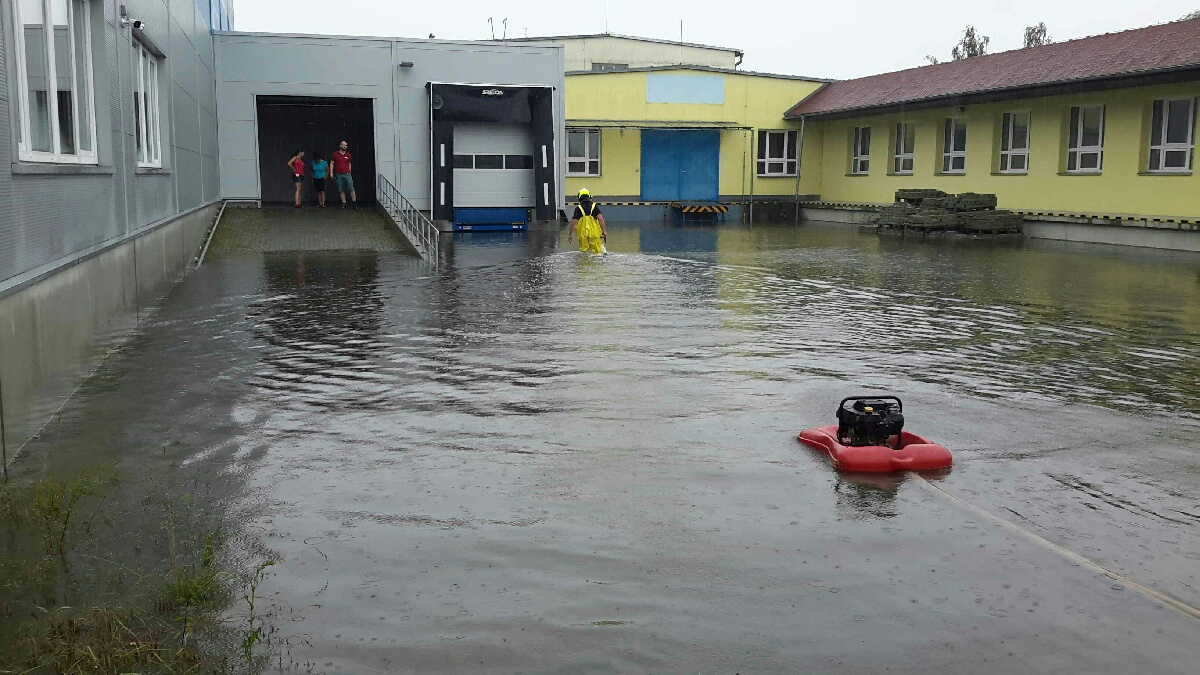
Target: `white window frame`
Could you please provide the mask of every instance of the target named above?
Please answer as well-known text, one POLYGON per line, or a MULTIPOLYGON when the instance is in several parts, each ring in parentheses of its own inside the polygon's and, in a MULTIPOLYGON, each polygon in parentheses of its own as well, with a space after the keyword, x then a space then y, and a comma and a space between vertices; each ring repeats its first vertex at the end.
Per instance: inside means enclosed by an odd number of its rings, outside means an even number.
POLYGON ((1003 113, 1002 124, 999 173, 1006 174, 1025 174, 1029 172, 1031 138, 1032 115, 1031 111, 1020 110, 1003 113), (1017 147, 1013 146, 1015 120, 1018 115, 1025 115, 1025 147, 1017 147), (1024 168, 1013 169, 1013 157, 1023 157, 1024 168))
POLYGON ((601 157, 602 153, 601 145, 602 141, 601 129, 597 128, 568 128, 566 148, 567 154, 567 176, 586 177, 601 177, 602 167, 601 157), (574 133, 586 133, 584 145, 584 155, 571 155, 570 142, 570 136, 574 133), (588 141, 593 133, 596 137, 596 153, 593 158, 590 154, 590 149, 593 145, 588 141), (570 170, 571 163, 580 163, 584 163, 585 171, 579 172, 570 170), (594 173, 591 169, 594 162, 596 167, 594 173))
POLYGON ((854 127, 852 142, 851 167, 851 174, 856 175, 868 175, 870 170, 870 162, 871 126, 854 127), (863 142, 864 130, 866 143, 865 151, 864 153, 863 142))
POLYGON ((135 133, 140 134, 140 138, 135 139, 135 151, 137 155, 137 167, 142 168, 162 168, 161 108, 159 98, 159 59, 139 42, 135 40, 133 58, 134 63, 133 88, 135 96, 135 116, 140 116, 140 130, 135 120, 135 133))
MULTIPOLYGON (((21 17, 21 0, 13 0, 12 4, 17 76, 18 123, 20 127, 20 139, 18 143, 18 156, 21 161, 69 164, 98 164, 92 52, 91 3, 85 0, 84 5, 88 8, 81 17, 75 17, 75 2, 66 0, 70 41, 71 75, 74 93, 72 97, 76 154, 62 153, 56 77, 49 75, 57 72, 56 54, 51 39, 45 39, 50 129, 51 152, 32 150, 31 121, 24 23, 21 17), (87 84, 87 101, 80 101, 78 74, 78 58, 83 58, 87 84), (77 18, 82 22, 83 54, 77 54, 75 34, 77 18), (87 105, 89 111, 87 128, 80 128, 80 104, 87 105), (84 139, 83 131, 90 135, 91 150, 80 150, 84 139)), ((37 0, 42 6, 45 36, 53 35, 51 0, 37 0)))
POLYGON ((1149 163, 1148 171, 1152 173, 1190 173, 1194 164, 1195 134, 1197 103, 1197 98, 1178 97, 1172 98, 1156 99, 1152 105, 1151 122, 1153 126, 1153 104, 1162 104, 1162 118, 1158 130, 1151 128, 1149 163), (1189 106, 1189 113, 1187 129, 1188 135, 1187 141, 1183 143, 1170 143, 1166 141, 1169 121, 1169 104, 1181 101, 1187 102, 1189 106), (1185 167, 1165 167, 1167 152, 1187 152, 1187 161, 1185 167), (1160 134, 1160 141, 1158 145, 1153 144, 1153 138, 1156 131, 1160 134), (1154 152, 1158 152, 1158 160, 1156 164, 1154 157, 1154 152))
POLYGON ((893 152, 893 175, 914 175, 915 169, 915 136, 916 124, 912 122, 897 122, 895 130, 896 134, 893 152), (912 130, 913 138, 913 147, 910 151, 904 146, 909 130, 912 130), (907 160, 909 168, 905 169, 904 165, 907 160))
POLYGON ((758 135, 759 150, 756 156, 756 169, 758 177, 796 177, 798 170, 798 161, 797 152, 798 134, 797 130, 788 130, 759 130, 758 135), (772 136, 783 136, 783 155, 777 156, 771 154, 771 140, 772 136))
POLYGON ((1071 106, 1071 119, 1079 119, 1078 128, 1072 129, 1068 123, 1067 173, 1078 174, 1098 174, 1103 172, 1104 144, 1106 129, 1106 105, 1089 105, 1071 106), (1086 146, 1082 145, 1084 129, 1084 110, 1098 108, 1100 111, 1099 146, 1086 146), (1095 168, 1080 168, 1082 155, 1096 154, 1097 160, 1095 168), (1075 161, 1075 168, 1071 168, 1073 157, 1075 161), (1078 110, 1078 116, 1074 113, 1078 110))
POLYGON ((941 173, 952 175, 965 175, 967 171, 967 151, 969 144, 970 125, 965 120, 951 117, 946 119, 943 125, 942 136, 943 149, 941 173), (954 150, 954 142, 960 124, 966 129, 967 136, 963 150, 954 150), (962 159, 962 169, 954 169, 954 161, 957 157, 962 159))

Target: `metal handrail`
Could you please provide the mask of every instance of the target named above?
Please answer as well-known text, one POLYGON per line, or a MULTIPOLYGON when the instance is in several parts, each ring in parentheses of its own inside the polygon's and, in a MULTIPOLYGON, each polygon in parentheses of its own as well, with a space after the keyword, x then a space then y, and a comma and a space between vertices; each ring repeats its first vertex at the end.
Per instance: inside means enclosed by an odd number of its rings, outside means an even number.
POLYGON ((439 260, 440 246, 440 232, 429 218, 400 193, 396 187, 384 176, 378 174, 380 203, 397 224, 409 241, 417 250, 420 256, 427 261, 435 263, 439 260))

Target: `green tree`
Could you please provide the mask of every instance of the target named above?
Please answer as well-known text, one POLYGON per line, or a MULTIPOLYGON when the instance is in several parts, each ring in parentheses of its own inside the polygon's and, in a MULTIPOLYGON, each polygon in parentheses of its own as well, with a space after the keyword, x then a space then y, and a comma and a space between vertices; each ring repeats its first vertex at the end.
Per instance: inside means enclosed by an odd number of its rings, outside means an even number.
POLYGON ((963 36, 958 43, 953 47, 951 55, 954 61, 958 61, 981 56, 986 55, 990 37, 979 35, 974 26, 969 25, 965 28, 963 36))
POLYGON ((1024 48, 1046 45, 1053 42, 1052 38, 1048 35, 1048 30, 1044 22, 1040 22, 1038 25, 1026 27, 1024 33, 1024 48))
POLYGON ((1187 20, 1200 19, 1200 10, 1196 10, 1184 16, 1181 20, 1187 20))

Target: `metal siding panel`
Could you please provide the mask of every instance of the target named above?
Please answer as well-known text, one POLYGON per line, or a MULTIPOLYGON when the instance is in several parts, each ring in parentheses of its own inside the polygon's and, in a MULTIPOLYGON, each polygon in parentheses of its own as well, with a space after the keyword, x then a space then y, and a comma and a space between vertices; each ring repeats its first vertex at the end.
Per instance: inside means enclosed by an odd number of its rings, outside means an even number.
POLYGON ((197 12, 194 0, 169 0, 169 6, 172 17, 184 28, 189 32, 194 31, 197 12))
POLYGON ((183 149, 179 149, 177 156, 177 175, 179 195, 179 209, 186 210, 198 206, 202 203, 202 187, 200 178, 202 174, 201 159, 200 154, 183 149))
POLYGON ((217 110, 217 103, 215 77, 213 70, 207 65, 200 63, 198 67, 199 78, 197 96, 202 108, 215 116, 217 110))
POLYGON ((191 95, 178 85, 172 85, 172 113, 174 121, 175 146, 180 149, 187 150, 198 153, 201 151, 200 142, 200 134, 197 103, 191 95))
POLYGON ((138 175, 133 178, 132 183, 136 209, 134 217, 134 221, 139 228, 167 218, 175 213, 173 206, 174 198, 172 182, 172 177, 168 175, 138 175))

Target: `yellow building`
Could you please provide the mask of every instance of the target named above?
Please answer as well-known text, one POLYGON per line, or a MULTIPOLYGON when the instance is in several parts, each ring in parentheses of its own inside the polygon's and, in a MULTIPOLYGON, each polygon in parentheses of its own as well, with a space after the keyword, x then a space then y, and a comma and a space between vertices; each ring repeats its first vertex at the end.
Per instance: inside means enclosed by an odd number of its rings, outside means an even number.
POLYGON ((785 116, 804 127, 802 192, 819 194, 821 203, 844 205, 891 203, 897 188, 933 188, 952 193, 973 192, 996 193, 1000 207, 1023 212, 1029 220, 1082 225, 1134 224, 1191 234, 1200 229, 1200 176, 1195 171, 1195 146, 1200 88, 1200 20, 1191 20, 829 84, 794 106, 785 116))
POLYGON ((691 65, 630 68, 625 70, 568 72, 566 77, 567 161, 566 192, 571 199, 584 186, 603 203, 746 202, 752 200, 796 199, 800 124, 783 119, 783 112, 797 100, 809 96, 828 81, 815 79, 691 65))

